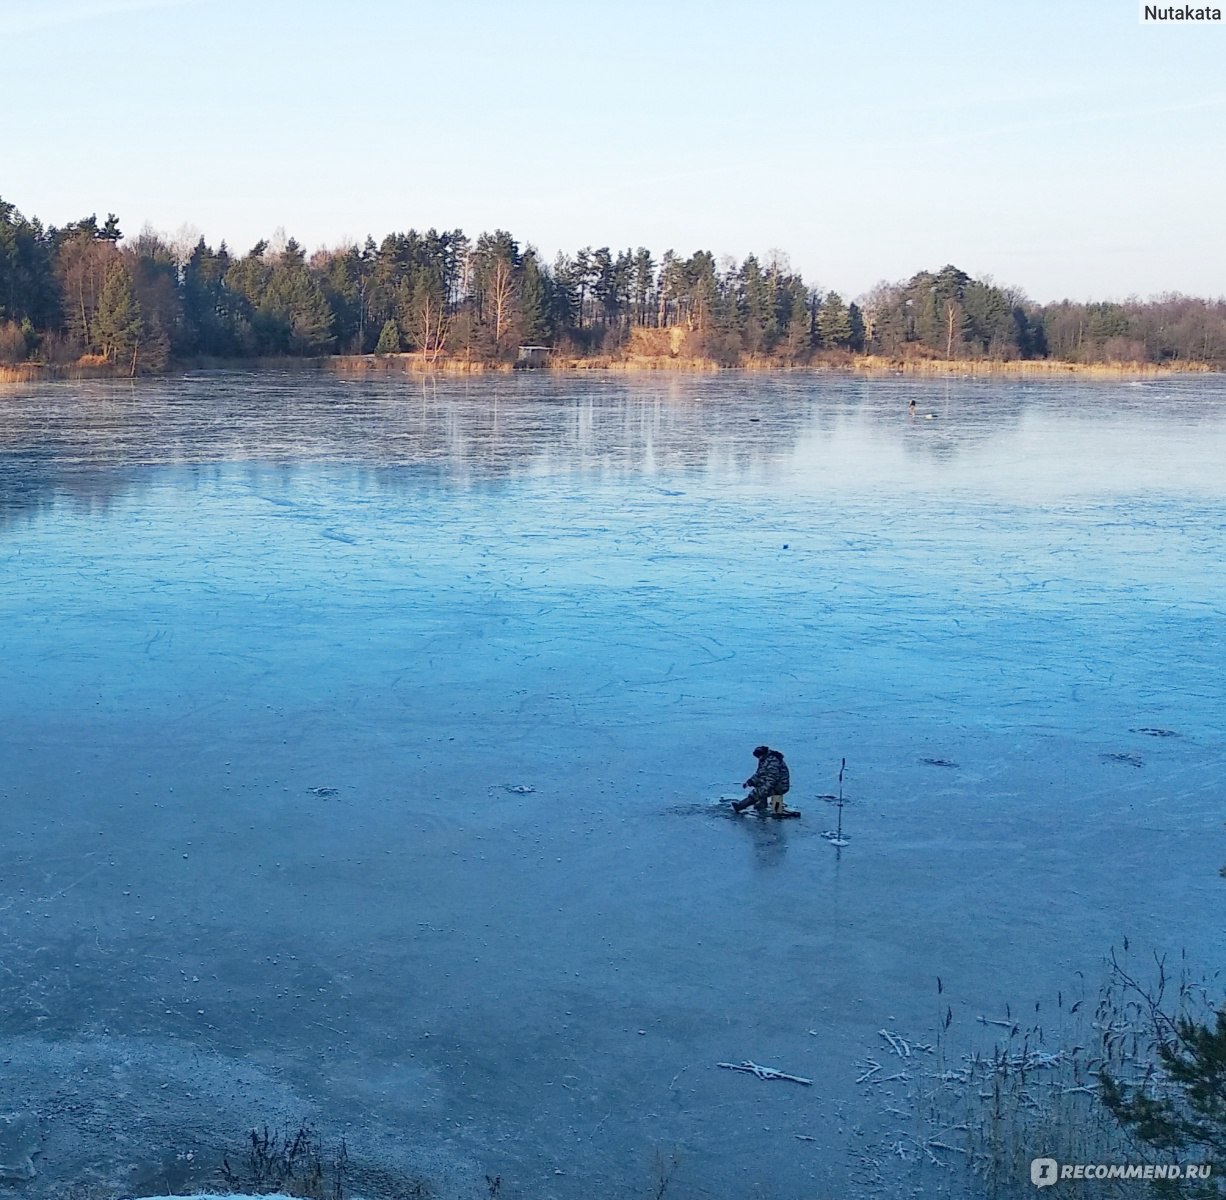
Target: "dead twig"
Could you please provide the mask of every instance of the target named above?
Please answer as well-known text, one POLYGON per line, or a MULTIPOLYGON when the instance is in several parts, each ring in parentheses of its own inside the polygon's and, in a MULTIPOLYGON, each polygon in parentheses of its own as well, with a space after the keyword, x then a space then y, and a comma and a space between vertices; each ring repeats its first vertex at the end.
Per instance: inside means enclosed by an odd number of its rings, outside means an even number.
POLYGON ((866 1058, 866 1061, 869 1065, 868 1069, 855 1080, 857 1084, 866 1082, 882 1069, 881 1064, 870 1058, 866 1058))
POLYGON ((812 1080, 780 1071, 774 1068, 760 1066, 746 1059, 742 1064, 735 1064, 723 1062, 717 1063, 717 1067, 753 1074, 759 1079, 792 1081, 807 1086, 812 1086, 812 1080))

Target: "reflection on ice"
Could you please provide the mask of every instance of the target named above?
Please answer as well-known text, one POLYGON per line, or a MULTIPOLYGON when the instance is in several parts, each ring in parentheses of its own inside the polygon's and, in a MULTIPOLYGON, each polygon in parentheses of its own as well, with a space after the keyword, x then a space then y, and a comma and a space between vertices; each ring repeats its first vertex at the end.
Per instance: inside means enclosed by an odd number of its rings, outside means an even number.
POLYGON ((33 1197, 94 1172, 117 1182, 151 1142, 215 1152, 253 1123, 308 1119, 384 1180, 430 1179, 437 1195, 480 1195, 487 1174, 528 1195, 643 1194, 656 1152, 678 1154, 677 1194, 846 1194, 857 1185, 856 1137, 881 1117, 857 1079, 883 1028, 922 1042, 948 1008, 959 1025, 1090 977, 1113 939, 1220 957, 1221 769, 1226 697, 1214 654, 1226 610, 1222 386, 1209 379, 1130 387, 759 376, 600 378, 530 376, 416 385, 228 373, 179 381, 39 386, 0 398, 0 725, 3 730, 0 1035, 10 1071, 0 1113, 49 1113, 33 1197), (784 748, 802 821, 719 820, 757 742, 784 748), (842 758, 851 763, 842 849, 825 841, 842 758), (717 1068, 748 1060, 815 1080, 803 1090, 717 1068), (124 1103, 135 1113, 127 1140, 107 1151, 124 1103))

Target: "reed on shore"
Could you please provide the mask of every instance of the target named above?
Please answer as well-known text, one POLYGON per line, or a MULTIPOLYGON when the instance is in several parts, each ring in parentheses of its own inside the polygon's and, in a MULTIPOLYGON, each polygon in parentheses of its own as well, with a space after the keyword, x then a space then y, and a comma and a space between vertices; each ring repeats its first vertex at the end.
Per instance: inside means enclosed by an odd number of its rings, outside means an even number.
MULTIPOLYGON (((722 371, 844 373, 941 377, 1042 378, 1071 377, 1113 379, 1213 373, 1214 369, 1204 362, 1146 363, 1142 362, 1080 363, 1051 359, 990 360, 892 357, 831 352, 814 355, 801 362, 782 362, 771 358, 747 357, 731 364, 687 355, 629 353, 582 356, 551 352, 544 365, 525 369, 561 372, 661 372, 714 373, 722 371)), ((521 368, 520 364, 459 356, 399 353, 385 354, 229 359, 200 358, 171 362, 159 375, 204 370, 283 370, 323 371, 344 376, 508 373, 521 368)), ((128 378, 131 372, 123 365, 105 363, 94 357, 69 363, 20 363, 0 366, 0 384, 25 384, 46 379, 128 378)))

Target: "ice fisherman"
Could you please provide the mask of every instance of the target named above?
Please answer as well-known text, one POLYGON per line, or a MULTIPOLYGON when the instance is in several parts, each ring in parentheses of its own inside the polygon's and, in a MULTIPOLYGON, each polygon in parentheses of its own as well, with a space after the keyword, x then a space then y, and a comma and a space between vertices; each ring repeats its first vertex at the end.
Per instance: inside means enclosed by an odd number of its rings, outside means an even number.
POLYGON ((772 812, 779 813, 787 810, 783 797, 790 789, 789 771, 782 752, 760 744, 752 752, 758 763, 758 767, 754 774, 744 782, 743 787, 752 789, 749 795, 741 800, 732 802, 734 811, 739 814, 752 806, 764 812, 769 806, 772 812))

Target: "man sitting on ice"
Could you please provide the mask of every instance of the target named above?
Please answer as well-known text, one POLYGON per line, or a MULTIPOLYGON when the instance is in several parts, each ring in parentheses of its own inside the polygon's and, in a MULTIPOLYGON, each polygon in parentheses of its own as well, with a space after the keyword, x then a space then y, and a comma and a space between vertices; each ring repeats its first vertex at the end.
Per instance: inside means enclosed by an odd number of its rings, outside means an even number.
POLYGON ((765 813, 769 805, 772 812, 777 815, 787 811, 783 797, 790 790, 790 775, 782 753, 761 744, 752 751, 759 761, 758 770, 741 786, 753 789, 748 796, 742 800, 733 802, 734 812, 740 813, 752 806, 765 813))

